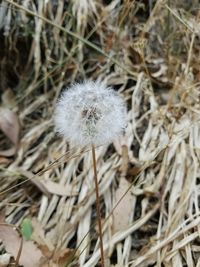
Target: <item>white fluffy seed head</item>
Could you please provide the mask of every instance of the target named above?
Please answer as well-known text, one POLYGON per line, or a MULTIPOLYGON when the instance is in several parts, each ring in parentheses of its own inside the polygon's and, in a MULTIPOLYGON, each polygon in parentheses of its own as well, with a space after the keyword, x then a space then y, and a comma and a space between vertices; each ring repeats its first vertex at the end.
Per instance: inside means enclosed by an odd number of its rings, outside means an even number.
POLYGON ((126 126, 127 121, 126 116, 126 105, 122 98, 111 88, 107 88, 104 84, 100 82, 87 81, 82 84, 76 84, 65 90, 56 104, 55 113, 55 119, 56 131, 66 139, 74 144, 83 146, 88 145, 99 145, 111 142, 123 132, 123 130, 126 126))

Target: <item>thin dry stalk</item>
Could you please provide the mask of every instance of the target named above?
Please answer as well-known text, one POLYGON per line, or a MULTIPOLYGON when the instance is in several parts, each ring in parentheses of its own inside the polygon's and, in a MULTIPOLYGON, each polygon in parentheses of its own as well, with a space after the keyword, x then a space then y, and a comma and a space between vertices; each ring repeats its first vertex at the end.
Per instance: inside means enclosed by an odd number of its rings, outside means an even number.
POLYGON ((97 216, 99 231, 100 244, 101 258, 101 266, 103 267, 105 266, 104 261, 104 257, 103 240, 102 228, 101 219, 100 205, 99 194, 98 179, 97 175, 96 158, 95 148, 93 144, 92 146, 92 156, 93 162, 94 176, 95 184, 96 202, 96 206, 97 216))

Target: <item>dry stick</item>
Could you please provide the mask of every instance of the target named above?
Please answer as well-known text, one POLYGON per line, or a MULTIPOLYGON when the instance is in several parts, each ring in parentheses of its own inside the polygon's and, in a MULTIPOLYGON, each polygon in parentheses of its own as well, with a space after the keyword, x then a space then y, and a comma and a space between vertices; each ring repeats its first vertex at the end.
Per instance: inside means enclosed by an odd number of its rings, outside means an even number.
POLYGON ((20 245, 17 256, 15 262, 15 267, 18 267, 19 266, 19 262, 22 251, 23 245, 23 238, 21 237, 20 245))
POLYGON ((165 4, 165 6, 172 14, 178 21, 179 19, 179 23, 180 21, 186 28, 190 30, 190 32, 195 33, 195 32, 191 26, 183 19, 179 16, 177 12, 169 7, 169 5, 165 4))
POLYGON ((101 216, 100 207, 99 194, 98 181, 97 176, 96 159, 95 148, 93 144, 92 147, 92 155, 93 161, 94 177, 95 183, 96 201, 96 208, 97 216, 99 231, 100 244, 101 260, 101 266, 103 267, 105 266, 104 261, 103 241, 102 234, 101 216))

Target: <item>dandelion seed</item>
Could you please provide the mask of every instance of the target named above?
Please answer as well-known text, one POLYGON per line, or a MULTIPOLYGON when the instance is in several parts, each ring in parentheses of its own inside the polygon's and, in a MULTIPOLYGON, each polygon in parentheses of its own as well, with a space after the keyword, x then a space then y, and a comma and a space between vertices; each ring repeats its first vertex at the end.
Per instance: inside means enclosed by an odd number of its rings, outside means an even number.
POLYGON ((126 125, 126 108, 125 103, 121 97, 110 87, 107 88, 103 83, 90 81, 87 81, 82 84, 76 84, 64 91, 56 106, 55 115, 55 123, 57 132, 64 136, 64 138, 76 145, 99 145, 111 142, 122 133, 126 125))

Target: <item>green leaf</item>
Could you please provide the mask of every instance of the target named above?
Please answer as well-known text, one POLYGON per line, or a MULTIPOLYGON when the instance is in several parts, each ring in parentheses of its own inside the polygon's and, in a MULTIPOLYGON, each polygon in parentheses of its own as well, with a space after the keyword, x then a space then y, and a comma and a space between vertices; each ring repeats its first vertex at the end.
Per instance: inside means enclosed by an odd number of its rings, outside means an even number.
POLYGON ((27 218, 25 218, 22 222, 21 226, 21 230, 23 238, 26 240, 30 240, 31 238, 31 237, 33 230, 31 220, 27 218))

